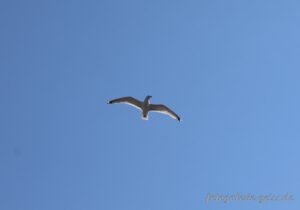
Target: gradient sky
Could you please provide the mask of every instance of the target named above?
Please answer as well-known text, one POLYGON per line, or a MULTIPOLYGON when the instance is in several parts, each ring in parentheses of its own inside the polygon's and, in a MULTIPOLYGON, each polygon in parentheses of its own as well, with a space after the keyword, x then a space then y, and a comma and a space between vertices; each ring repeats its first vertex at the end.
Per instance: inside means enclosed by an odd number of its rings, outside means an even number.
POLYGON ((299 153, 300 143, 300 95, 300 2, 295 0, 232 0, 140 1, 136 0, 86 1, 73 0, 39 1, 1 0, 0 5, 0 109, 0 210, 141 210, 260 209, 280 210, 300 209, 299 153), (125 105, 106 105, 107 101, 114 98, 131 95, 141 100, 148 94, 153 95, 152 102, 166 104, 184 118, 180 123, 165 115, 151 113, 148 121, 143 121, 138 110, 125 105), (208 193, 228 195, 235 193, 258 195, 291 193, 294 201, 271 201, 261 204, 256 201, 222 202, 204 202, 208 193))

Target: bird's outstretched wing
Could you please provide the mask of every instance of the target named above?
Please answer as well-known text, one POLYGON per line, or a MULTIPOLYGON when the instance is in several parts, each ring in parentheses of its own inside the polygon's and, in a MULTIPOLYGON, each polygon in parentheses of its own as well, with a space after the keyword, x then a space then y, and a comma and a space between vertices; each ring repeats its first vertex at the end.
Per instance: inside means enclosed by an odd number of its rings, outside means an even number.
POLYGON ((108 102, 109 104, 120 103, 124 103, 135 107, 141 110, 142 110, 142 102, 132 97, 124 97, 120 98, 114 99, 108 102))
POLYGON ((169 108, 167 106, 160 104, 150 104, 149 107, 149 111, 159 112, 165 114, 166 114, 175 119, 179 121, 181 121, 181 118, 174 112, 169 108))

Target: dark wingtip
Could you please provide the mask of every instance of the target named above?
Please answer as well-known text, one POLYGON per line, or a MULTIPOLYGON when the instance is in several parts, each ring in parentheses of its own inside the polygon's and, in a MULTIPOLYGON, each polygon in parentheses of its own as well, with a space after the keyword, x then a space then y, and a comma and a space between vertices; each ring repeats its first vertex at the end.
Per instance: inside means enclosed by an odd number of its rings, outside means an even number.
POLYGON ((112 104, 112 101, 108 101, 107 104, 112 104))

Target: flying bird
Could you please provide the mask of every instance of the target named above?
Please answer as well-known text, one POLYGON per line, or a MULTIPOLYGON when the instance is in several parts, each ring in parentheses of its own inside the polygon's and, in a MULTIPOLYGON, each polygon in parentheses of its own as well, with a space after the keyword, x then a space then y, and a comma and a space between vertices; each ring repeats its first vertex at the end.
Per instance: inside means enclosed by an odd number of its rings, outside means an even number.
POLYGON ((135 107, 141 110, 142 112, 142 119, 147 120, 148 120, 148 112, 152 111, 154 112, 158 112, 169 115, 171 117, 179 121, 181 121, 181 118, 174 112, 169 108, 166 106, 162 104, 150 104, 150 98, 152 98, 152 96, 146 96, 146 97, 143 102, 136 99, 132 97, 125 97, 114 99, 108 102, 108 104, 122 103, 130 105, 135 107))

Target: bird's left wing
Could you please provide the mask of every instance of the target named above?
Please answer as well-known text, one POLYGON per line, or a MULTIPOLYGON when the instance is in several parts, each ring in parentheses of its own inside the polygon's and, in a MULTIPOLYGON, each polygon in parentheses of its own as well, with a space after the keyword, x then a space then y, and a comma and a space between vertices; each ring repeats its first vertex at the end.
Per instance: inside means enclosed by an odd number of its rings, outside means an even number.
POLYGON ((141 110, 142 110, 142 102, 132 97, 121 97, 123 98, 118 98, 110 101, 108 102, 109 104, 120 103, 124 103, 135 107, 141 110))
POLYGON ((181 118, 174 112, 169 108, 167 106, 160 104, 150 104, 149 107, 149 111, 159 112, 165 114, 166 114, 175 119, 179 121, 181 121, 181 118))

